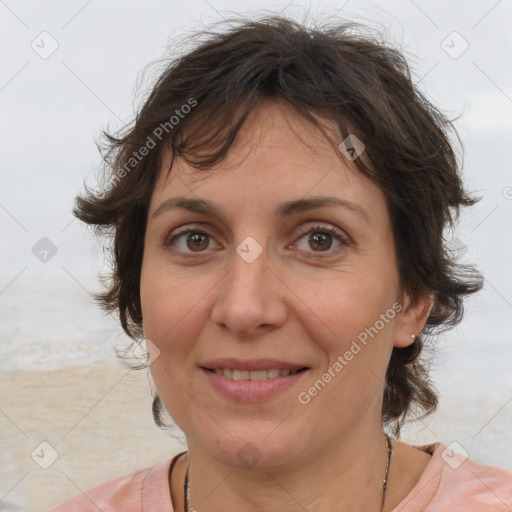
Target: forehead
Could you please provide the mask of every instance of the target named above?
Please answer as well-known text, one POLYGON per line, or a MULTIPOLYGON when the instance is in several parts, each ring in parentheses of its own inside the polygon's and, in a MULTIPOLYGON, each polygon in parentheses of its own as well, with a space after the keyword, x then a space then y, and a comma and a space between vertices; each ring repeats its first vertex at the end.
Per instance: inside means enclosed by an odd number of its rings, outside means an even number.
MULTIPOLYGON (((255 203, 281 202, 309 196, 335 196, 357 202, 379 215, 385 214, 384 196, 378 187, 356 170, 355 165, 335 150, 319 129, 291 108, 271 102, 264 102, 253 110, 238 134, 225 159, 211 169, 199 171, 179 158, 175 159, 170 172, 171 155, 169 151, 162 153, 162 163, 149 210, 154 211, 162 201, 172 196, 207 198, 220 203, 229 203, 243 207, 255 203)), ((333 121, 321 119, 325 131, 336 141, 341 138, 333 121)))

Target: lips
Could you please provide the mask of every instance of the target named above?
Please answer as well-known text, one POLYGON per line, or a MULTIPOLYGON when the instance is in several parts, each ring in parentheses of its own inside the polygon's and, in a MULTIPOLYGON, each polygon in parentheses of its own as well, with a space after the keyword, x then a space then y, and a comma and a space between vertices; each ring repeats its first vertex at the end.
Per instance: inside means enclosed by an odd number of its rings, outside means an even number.
POLYGON ((310 368, 303 364, 280 360, 272 359, 243 360, 231 358, 223 358, 206 361, 200 365, 201 372, 211 388, 224 397, 237 402, 258 402, 268 400, 303 381, 310 368))
POLYGON ((290 374, 309 367, 305 364, 294 363, 287 361, 267 358, 263 359, 243 360, 232 358, 224 358, 220 359, 210 360, 200 364, 201 367, 207 370, 223 370, 257 372, 255 371, 289 370, 290 374))
POLYGON ((280 369, 276 368, 265 370, 257 370, 253 371, 236 369, 220 368, 213 369, 207 369, 210 371, 236 381, 241 381, 245 380, 258 381, 279 377, 285 377, 305 370, 307 368, 302 368, 298 370, 280 369))

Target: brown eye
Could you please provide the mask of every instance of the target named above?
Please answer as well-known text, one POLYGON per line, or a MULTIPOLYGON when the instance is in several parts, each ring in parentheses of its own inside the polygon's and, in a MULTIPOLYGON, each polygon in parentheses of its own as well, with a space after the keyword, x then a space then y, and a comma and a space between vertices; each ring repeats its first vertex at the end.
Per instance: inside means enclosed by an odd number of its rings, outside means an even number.
POLYGON ((193 251, 205 249, 208 247, 209 243, 208 235, 203 233, 197 232, 191 232, 191 235, 187 236, 186 241, 187 247, 193 251))
POLYGON ((318 248, 322 251, 327 250, 331 247, 332 243, 332 235, 323 233, 317 233, 310 235, 307 243, 313 243, 312 248, 318 248))
POLYGON ((323 253, 326 252, 332 253, 336 251, 330 251, 333 245, 333 240, 338 242, 338 244, 334 249, 348 244, 348 237, 341 231, 331 226, 316 225, 306 229, 300 228, 303 235, 297 243, 299 250, 303 252, 323 253), (299 244, 302 239, 306 239, 307 242, 299 244))
POLYGON ((185 256, 189 256, 193 253, 201 253, 206 251, 210 245, 211 235, 201 231, 189 229, 179 231, 172 233, 165 243, 166 247, 172 248, 172 250, 185 256))

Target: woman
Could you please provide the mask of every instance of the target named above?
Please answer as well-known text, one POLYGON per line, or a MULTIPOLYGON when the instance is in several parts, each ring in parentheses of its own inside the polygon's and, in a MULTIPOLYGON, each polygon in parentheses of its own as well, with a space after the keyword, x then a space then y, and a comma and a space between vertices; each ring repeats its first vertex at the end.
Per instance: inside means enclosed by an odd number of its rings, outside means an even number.
POLYGON ((458 267, 444 247, 443 230, 454 222, 460 208, 477 202, 464 189, 448 134, 452 124, 414 88, 402 54, 347 24, 314 31, 285 18, 275 17, 239 24, 222 33, 212 33, 195 48, 171 64, 152 89, 132 128, 119 138, 109 137, 110 181, 103 192, 90 191, 77 199, 76 216, 99 230, 113 229, 115 265, 111 287, 100 297, 107 311, 118 311, 123 329, 135 340, 145 339, 151 374, 158 392, 153 405, 154 420, 162 427, 164 408, 186 435, 188 451, 156 465, 99 485, 55 507, 54 512, 79 510, 208 512, 229 511, 497 511, 512 507, 512 473, 459 455, 441 443, 416 447, 389 437, 384 426, 399 438, 401 426, 415 408, 425 416, 435 411, 438 399, 421 356, 426 336, 461 321, 464 297, 481 289, 482 277, 471 267, 458 267))

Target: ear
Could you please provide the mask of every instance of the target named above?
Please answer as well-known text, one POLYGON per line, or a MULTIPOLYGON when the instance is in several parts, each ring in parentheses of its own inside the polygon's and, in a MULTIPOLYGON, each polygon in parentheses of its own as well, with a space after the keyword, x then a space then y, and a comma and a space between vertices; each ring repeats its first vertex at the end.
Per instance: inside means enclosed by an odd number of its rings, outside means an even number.
POLYGON ((404 293, 404 299, 402 303, 402 309, 397 319, 394 340, 394 346, 402 348, 406 347, 412 344, 417 336, 424 327, 434 304, 435 297, 433 292, 418 297, 413 303, 408 295, 404 293))

